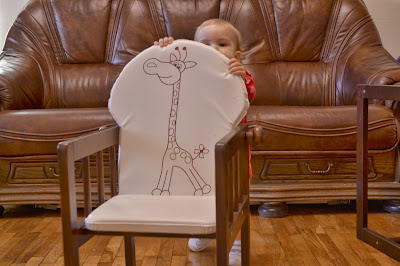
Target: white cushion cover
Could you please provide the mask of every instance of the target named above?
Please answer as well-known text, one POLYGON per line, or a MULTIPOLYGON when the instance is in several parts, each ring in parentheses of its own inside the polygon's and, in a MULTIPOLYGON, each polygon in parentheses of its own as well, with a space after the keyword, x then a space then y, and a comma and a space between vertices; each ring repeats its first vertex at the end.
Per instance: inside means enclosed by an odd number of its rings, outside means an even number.
POLYGON ((168 197, 164 196, 132 195, 119 195, 112 198, 93 211, 85 220, 85 225, 87 229, 97 231, 139 232, 158 233, 197 234, 207 234, 215 232, 216 228, 216 223, 215 196, 204 196, 200 197, 190 196, 172 196, 168 197))
POLYGON ((109 111, 120 127, 119 168, 119 194, 97 208, 85 219, 86 228, 97 231, 114 231, 195 234, 206 234, 215 232, 216 227, 215 184, 215 158, 214 147, 217 142, 238 125, 246 113, 248 106, 247 92, 243 80, 239 77, 228 73, 228 58, 212 48, 197 42, 185 40, 179 40, 166 47, 152 46, 141 53, 125 66, 113 87, 109 103, 109 111), (162 170, 168 170, 166 174, 172 174, 171 178, 162 179, 162 170), (164 73, 153 73, 159 70, 164 73), (176 82, 180 79, 179 88, 176 82))
POLYGON ((168 156, 163 157, 169 144, 169 135, 175 133, 177 142, 181 150, 187 151, 194 159, 198 154, 200 146, 206 148, 203 158, 198 158, 192 161, 194 168, 204 181, 212 190, 205 195, 215 195, 214 184, 215 176, 214 145, 218 141, 237 125, 246 114, 248 106, 247 92, 243 80, 239 77, 228 73, 228 58, 209 46, 196 42, 185 40, 178 40, 166 47, 153 46, 142 52, 127 64, 113 86, 109 103, 109 111, 120 127, 119 176, 120 194, 144 194, 151 195, 153 190, 164 185, 164 181, 160 178, 162 169, 169 171, 172 175, 171 179, 167 178, 164 189, 168 189, 171 195, 192 195, 196 192, 197 182, 202 183, 199 177, 197 181, 189 180, 190 170, 176 162, 173 172, 167 169, 169 164, 181 160, 179 154, 174 162, 168 156), (153 65, 163 62, 172 67, 171 73, 163 73, 171 76, 180 72, 170 64, 171 57, 179 57, 179 52, 186 63, 195 61, 196 65, 186 69, 180 73, 181 80, 178 100, 173 98, 174 84, 164 84, 156 74, 151 75, 144 71, 145 64, 149 59, 154 59, 153 65), (177 116, 175 132, 170 131, 170 114, 177 116), (177 112, 171 108, 173 100, 178 102, 177 112))

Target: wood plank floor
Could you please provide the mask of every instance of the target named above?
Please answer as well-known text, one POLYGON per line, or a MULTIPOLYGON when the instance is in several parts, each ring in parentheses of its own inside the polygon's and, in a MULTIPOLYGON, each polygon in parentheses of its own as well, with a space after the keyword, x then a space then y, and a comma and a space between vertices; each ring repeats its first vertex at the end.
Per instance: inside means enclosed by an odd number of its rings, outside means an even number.
MULTIPOLYGON (((369 246, 356 238, 356 224, 355 203, 343 205, 329 205, 325 204, 289 205, 290 216, 276 219, 259 218, 256 206, 252 206, 251 225, 251 265, 400 265, 400 263, 369 246)), ((0 218, 0 265, 63 265, 62 236, 60 214, 59 210, 50 210, 28 206, 7 207, 3 218, 0 218)), ((149 238, 137 237, 136 242, 137 265, 214 265, 215 240, 203 252, 197 253, 191 252, 187 246, 187 239, 159 238, 149 238)), ((122 237, 105 236, 95 236, 80 248, 80 257, 81 265, 124 265, 124 250, 122 237)), ((384 212, 381 208, 381 202, 377 201, 372 203, 369 219, 369 227, 377 232, 389 237, 400 237, 400 216, 384 212)))

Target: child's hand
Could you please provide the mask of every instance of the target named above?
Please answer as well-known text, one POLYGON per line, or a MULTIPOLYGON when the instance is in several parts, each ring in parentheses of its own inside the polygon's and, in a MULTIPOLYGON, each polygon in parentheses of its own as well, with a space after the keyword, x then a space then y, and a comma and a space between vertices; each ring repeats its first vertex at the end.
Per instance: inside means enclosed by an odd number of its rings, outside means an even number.
POLYGON ((246 73, 245 69, 238 59, 234 58, 233 58, 231 59, 230 59, 228 67, 229 73, 235 75, 242 77, 242 78, 244 81, 246 77, 246 73))
POLYGON ((161 47, 165 47, 173 43, 174 39, 171 37, 167 37, 159 39, 159 41, 156 41, 155 40, 154 45, 159 45, 161 47))

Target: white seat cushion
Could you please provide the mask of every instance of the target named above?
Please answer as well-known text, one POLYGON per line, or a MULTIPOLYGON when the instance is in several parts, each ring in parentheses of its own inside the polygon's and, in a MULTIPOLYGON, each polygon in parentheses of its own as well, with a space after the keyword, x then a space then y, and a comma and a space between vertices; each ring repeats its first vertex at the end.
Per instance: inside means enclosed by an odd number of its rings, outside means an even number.
POLYGON ((86 229, 98 231, 164 233, 183 234, 209 234, 216 232, 216 221, 215 196, 209 196, 198 197, 190 196, 172 196, 168 197, 162 196, 136 195, 119 195, 112 198, 93 211, 85 220, 86 229))
POLYGON ((109 111, 120 127, 119 168, 119 194, 99 207, 86 218, 85 223, 88 229, 98 231, 145 232, 152 233, 207 234, 214 233, 216 229, 215 182, 215 158, 214 147, 217 142, 238 125, 246 113, 248 106, 247 92, 242 78, 228 73, 228 59, 213 48, 196 42, 185 40, 179 40, 166 47, 152 46, 138 55, 124 68, 113 87, 109 103, 109 111))

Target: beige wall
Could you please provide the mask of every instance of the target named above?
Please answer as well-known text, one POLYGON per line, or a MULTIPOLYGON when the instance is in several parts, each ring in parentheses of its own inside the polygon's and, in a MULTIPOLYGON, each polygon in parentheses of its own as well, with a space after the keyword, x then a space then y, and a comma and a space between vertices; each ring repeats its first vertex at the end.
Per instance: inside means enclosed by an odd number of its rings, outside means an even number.
MULTIPOLYGON (((400 0, 364 0, 376 24, 381 35, 382 41, 384 46, 394 58, 400 57, 400 0)), ((8 31, 17 15, 28 0, 0 0, 0 48, 2 48, 8 31)))
POLYGON ((9 29, 12 25, 15 19, 22 9, 24 5, 29 1, 27 0, 0 0, 0 50, 2 50, 4 43, 6 37, 9 29))
POLYGON ((379 31, 384 47, 388 50, 391 55, 397 59, 400 55, 400 0, 364 0, 375 23, 379 31))

